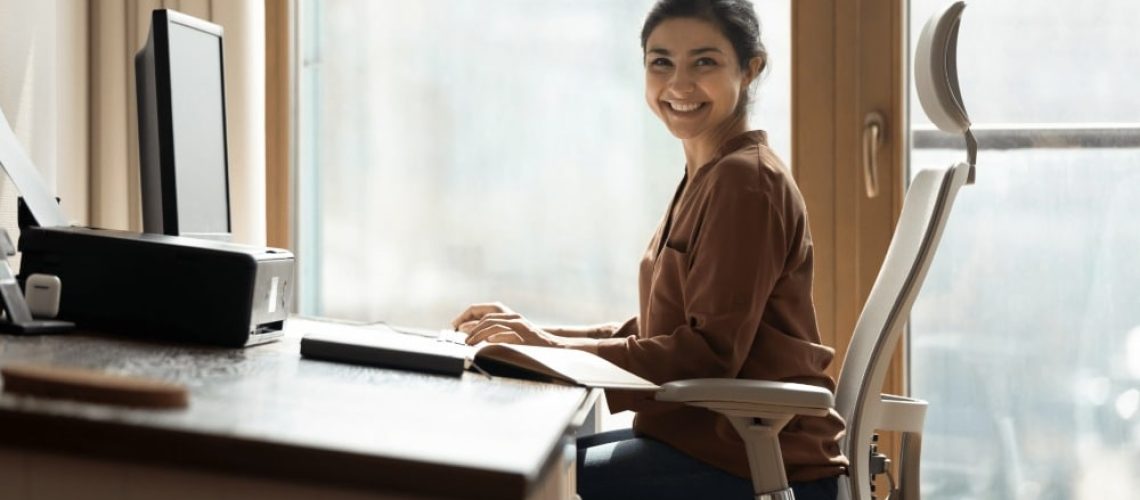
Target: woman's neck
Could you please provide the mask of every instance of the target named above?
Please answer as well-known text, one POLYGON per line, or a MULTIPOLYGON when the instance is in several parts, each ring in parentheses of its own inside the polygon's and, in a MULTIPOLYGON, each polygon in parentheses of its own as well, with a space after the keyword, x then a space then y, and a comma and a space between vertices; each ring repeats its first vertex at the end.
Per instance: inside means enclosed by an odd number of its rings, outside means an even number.
POLYGON ((729 139, 748 131, 747 121, 743 115, 729 120, 716 128, 696 137, 682 140, 686 158, 686 172, 689 179, 693 178, 696 173, 713 159, 718 149, 729 139))

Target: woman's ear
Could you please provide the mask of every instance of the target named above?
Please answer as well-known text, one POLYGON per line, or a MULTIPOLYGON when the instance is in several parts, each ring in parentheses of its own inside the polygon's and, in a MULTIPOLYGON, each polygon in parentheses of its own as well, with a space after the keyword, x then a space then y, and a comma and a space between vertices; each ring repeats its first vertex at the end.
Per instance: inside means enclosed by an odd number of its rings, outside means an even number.
POLYGON ((751 84, 755 80, 766 65, 766 61, 762 56, 758 56, 751 59, 749 63, 749 67, 747 77, 747 84, 751 84))

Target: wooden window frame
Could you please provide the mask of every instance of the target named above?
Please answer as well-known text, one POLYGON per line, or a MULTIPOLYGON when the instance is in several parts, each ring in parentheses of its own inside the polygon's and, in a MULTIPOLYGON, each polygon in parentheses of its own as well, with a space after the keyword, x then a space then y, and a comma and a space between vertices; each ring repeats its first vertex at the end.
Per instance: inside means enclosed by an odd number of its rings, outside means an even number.
POLYGON ((294 35, 295 0, 265 0, 266 98, 265 106, 266 120, 266 230, 267 244, 272 247, 292 249, 293 222, 292 165, 294 156, 293 125, 295 106, 293 96, 294 88, 292 63, 296 40, 294 35))
MULTIPOLYGON (((837 350, 829 372, 837 378, 857 321, 883 261, 902 207, 907 153, 908 38, 906 0, 817 0, 792 3, 792 158, 796 179, 806 200, 815 247, 814 297, 823 342, 837 350), (862 171, 863 131, 868 113, 878 112, 884 117, 884 141, 879 152, 879 195, 868 198, 862 171)), ((892 357, 882 393, 908 394, 904 335, 892 357)), ((879 446, 898 457, 897 436, 883 435, 879 446)))

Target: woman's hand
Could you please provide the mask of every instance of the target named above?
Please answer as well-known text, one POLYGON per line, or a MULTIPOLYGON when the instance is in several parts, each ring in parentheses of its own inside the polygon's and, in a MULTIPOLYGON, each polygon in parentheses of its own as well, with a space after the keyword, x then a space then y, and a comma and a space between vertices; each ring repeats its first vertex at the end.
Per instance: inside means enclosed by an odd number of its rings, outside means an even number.
POLYGON ((452 322, 452 326, 457 330, 470 334, 473 327, 486 316, 491 314, 515 317, 522 317, 503 304, 498 302, 492 303, 485 303, 473 304, 469 306, 458 316, 452 322))
POLYGON ((500 303, 472 304, 451 323, 455 328, 468 334, 466 341, 469 346, 485 341, 492 343, 506 343, 561 347, 560 338, 542 330, 534 325, 527 319, 500 303))

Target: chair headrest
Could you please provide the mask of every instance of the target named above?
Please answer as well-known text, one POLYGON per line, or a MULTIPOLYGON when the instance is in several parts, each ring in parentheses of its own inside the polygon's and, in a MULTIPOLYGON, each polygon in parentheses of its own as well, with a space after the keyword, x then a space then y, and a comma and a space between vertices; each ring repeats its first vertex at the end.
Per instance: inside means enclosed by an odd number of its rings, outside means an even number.
POLYGON ((922 31, 918 41, 915 59, 915 81, 920 102, 926 114, 938 128, 946 132, 965 133, 970 127, 971 123, 964 106, 959 85, 957 66, 957 42, 961 15, 965 7, 965 1, 956 1, 931 17, 922 31))

